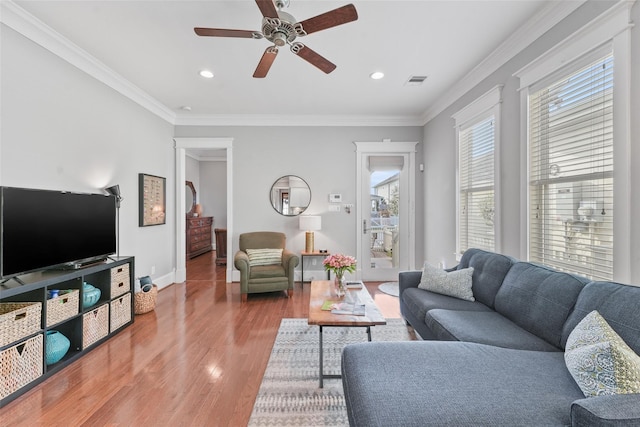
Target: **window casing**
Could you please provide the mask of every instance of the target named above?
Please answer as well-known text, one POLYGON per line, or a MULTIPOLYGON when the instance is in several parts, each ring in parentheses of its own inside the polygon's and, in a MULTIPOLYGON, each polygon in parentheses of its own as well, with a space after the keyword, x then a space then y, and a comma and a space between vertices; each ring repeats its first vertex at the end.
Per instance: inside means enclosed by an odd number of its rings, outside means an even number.
POLYGON ((499 129, 501 86, 497 86, 453 116, 456 122, 457 156, 457 254, 460 255, 470 248, 477 248, 498 252, 500 239, 497 234, 499 219, 499 213, 496 208, 499 204, 499 195, 496 190, 497 184, 499 129))

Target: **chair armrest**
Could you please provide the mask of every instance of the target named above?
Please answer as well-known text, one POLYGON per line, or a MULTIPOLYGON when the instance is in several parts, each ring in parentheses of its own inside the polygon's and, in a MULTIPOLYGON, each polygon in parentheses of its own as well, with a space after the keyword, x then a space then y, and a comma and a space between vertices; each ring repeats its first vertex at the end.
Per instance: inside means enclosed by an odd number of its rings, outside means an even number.
POLYGON ((601 426, 636 426, 640 425, 640 394, 619 394, 619 395, 591 397, 574 401, 571 406, 571 423, 572 427, 601 426))
POLYGON ((242 251, 237 251, 234 257, 234 264, 236 268, 242 272, 247 273, 249 270, 250 266, 249 262, 249 258, 246 252, 242 251))
POLYGON ((296 254, 289 250, 285 249, 284 248, 282 255, 282 263, 286 271, 297 266, 299 262, 299 258, 296 254))

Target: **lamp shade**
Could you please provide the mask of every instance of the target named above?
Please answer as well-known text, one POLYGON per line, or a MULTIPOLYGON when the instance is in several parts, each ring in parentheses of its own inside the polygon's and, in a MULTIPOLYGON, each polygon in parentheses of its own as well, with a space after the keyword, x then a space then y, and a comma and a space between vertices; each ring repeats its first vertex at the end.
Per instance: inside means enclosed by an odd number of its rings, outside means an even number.
POLYGON ((321 230, 321 216, 305 215, 299 215, 299 229, 307 231, 314 231, 321 230))
POLYGON ((117 199, 121 199, 121 195, 119 187, 119 185, 114 185, 105 189, 110 194, 116 196, 117 199))

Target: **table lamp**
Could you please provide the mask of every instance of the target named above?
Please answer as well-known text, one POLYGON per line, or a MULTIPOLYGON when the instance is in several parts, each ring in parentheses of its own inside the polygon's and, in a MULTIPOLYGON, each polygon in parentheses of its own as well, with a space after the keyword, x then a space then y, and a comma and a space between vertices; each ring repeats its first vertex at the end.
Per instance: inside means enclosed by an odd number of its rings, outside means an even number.
POLYGON ((305 246, 305 252, 309 253, 314 252, 314 235, 313 231, 321 230, 321 216, 305 215, 299 215, 299 229, 306 231, 305 246))

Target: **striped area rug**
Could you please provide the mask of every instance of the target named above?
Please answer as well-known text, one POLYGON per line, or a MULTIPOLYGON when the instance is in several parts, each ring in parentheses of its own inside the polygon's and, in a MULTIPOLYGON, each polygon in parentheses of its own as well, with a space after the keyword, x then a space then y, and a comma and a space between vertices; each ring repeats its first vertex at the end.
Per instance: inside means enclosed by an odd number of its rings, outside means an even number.
MULTIPOLYGON (((323 389, 319 388, 318 376, 319 372, 319 327, 307 325, 307 319, 282 319, 281 323, 258 394, 249 423, 251 427, 266 426, 348 426, 348 422, 341 381, 340 379, 325 379, 323 389)), ((359 328, 344 327, 336 328, 324 327, 323 332, 324 358, 324 374, 340 374, 340 351, 347 343, 366 342, 366 328, 359 328)), ((387 325, 372 327, 372 341, 399 341, 411 339, 407 327, 402 319, 387 319, 387 325)))

